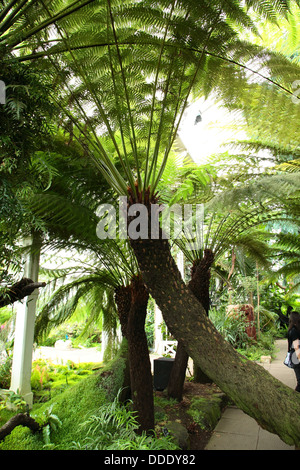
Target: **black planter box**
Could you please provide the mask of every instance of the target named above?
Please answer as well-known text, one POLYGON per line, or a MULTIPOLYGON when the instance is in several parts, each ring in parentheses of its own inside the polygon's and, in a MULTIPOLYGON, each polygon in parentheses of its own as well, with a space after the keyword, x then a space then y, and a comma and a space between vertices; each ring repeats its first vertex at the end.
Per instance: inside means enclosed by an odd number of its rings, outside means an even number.
POLYGON ((163 391, 167 387, 169 378, 173 365, 175 359, 173 358, 161 357, 162 358, 154 359, 154 386, 155 390, 159 391, 163 391))

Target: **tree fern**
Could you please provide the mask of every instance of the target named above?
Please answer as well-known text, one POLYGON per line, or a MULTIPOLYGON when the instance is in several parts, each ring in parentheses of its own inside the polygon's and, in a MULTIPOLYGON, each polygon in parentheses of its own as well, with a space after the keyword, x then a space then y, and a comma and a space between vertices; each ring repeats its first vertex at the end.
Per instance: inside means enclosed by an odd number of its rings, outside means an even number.
MULTIPOLYGON (((91 301, 91 295, 97 297, 97 305, 95 310, 94 301, 90 311, 90 317, 89 321, 93 321, 94 326, 99 317, 106 312, 106 291, 110 289, 114 289, 114 280, 110 273, 104 272, 97 275, 83 275, 72 281, 67 282, 62 286, 55 290, 53 295, 46 302, 37 316, 35 332, 36 338, 40 338, 47 333, 54 327, 56 327, 71 318, 79 304, 79 301, 86 299, 88 305, 91 301)), ((112 314, 108 320, 112 325, 112 314)), ((115 326, 117 317, 115 313, 115 326)), ((43 303, 43 299, 40 299, 40 303, 43 303)))
POLYGON ((300 170, 300 158, 294 160, 290 160, 284 163, 281 163, 278 168, 283 171, 292 172, 299 172, 300 170))
POLYGON ((281 233, 273 234, 272 247, 273 255, 277 266, 270 275, 270 280, 277 280, 282 277, 289 282, 289 291, 291 292, 299 290, 300 280, 299 278, 300 272, 299 254, 300 250, 299 237, 297 229, 295 231, 286 233, 283 230, 281 233))
MULTIPOLYGON (((11 2, 2 13, 3 19, 2 27, 4 32, 10 17, 18 17, 19 25, 5 33, 2 40, 11 49, 22 46, 18 60, 29 60, 47 55, 54 74, 66 67, 77 80, 78 86, 70 90, 68 83, 65 93, 74 97, 84 87, 87 92, 88 101, 95 109, 101 131, 101 139, 90 126, 94 140, 84 128, 88 118, 81 104, 76 100, 76 117, 69 107, 63 106, 61 96, 57 101, 62 113, 75 125, 92 147, 89 155, 119 194, 126 194, 128 184, 135 193, 135 177, 138 182, 138 189, 145 191, 150 184, 153 195, 163 172, 174 141, 183 112, 193 91, 199 92, 208 76, 215 77, 228 69, 237 74, 239 61, 261 56, 261 66, 274 68, 280 58, 276 55, 276 64, 272 62, 272 54, 239 40, 234 24, 240 25, 256 33, 256 27, 243 5, 236 1, 214 3, 186 1, 180 4, 171 1, 170 5, 133 2, 128 1, 120 5, 114 2, 73 1, 64 3, 43 1, 42 3, 11 2), (116 167, 116 159, 107 147, 108 138, 113 144, 114 152, 121 166, 120 171, 116 167), (38 44, 40 51, 33 54, 28 53, 31 44, 38 44), (59 61, 50 59, 53 54, 59 56, 59 61), (119 143, 116 138, 117 129, 121 138, 119 143), (78 120, 78 111, 82 121, 78 120)), ((279 2, 272 6, 270 2, 252 2, 245 7, 257 8, 273 21, 277 14, 287 14, 289 3, 279 2)))

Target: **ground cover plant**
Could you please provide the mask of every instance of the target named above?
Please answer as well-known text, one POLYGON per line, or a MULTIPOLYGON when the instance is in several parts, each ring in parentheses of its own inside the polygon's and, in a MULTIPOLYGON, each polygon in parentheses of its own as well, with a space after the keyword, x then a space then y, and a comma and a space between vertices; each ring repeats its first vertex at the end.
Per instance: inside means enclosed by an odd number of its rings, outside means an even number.
MULTIPOLYGON (((185 449, 199 450, 204 448, 226 402, 222 394, 216 385, 193 384, 190 380, 186 382, 183 401, 179 403, 175 400, 169 398, 165 392, 154 392, 155 410, 155 428, 152 435, 137 433, 139 425, 130 400, 124 405, 119 400, 119 396, 122 389, 116 392, 119 383, 120 371, 117 366, 115 371, 109 368, 103 374, 97 372, 83 378, 74 385, 70 384, 51 398, 47 397, 47 401, 34 404, 30 416, 41 425, 41 431, 33 433, 29 428, 21 426, 16 427, 0 444, 0 450, 144 450, 176 450, 181 446, 185 449), (185 433, 185 439, 180 438, 183 429, 185 433), (212 413, 211 408, 212 404, 217 406, 212 413)), ((21 402, 16 411, 9 411, 5 406, 0 409, 0 427, 17 413, 25 412, 24 401, 21 408, 21 402)))
MULTIPOLYGON (((130 401, 125 404, 120 403, 121 385, 123 381, 124 363, 119 358, 99 371, 86 374, 76 383, 68 383, 52 398, 48 396, 47 402, 34 404, 30 415, 41 427, 40 432, 33 433, 28 427, 17 426, 0 444, 0 450, 42 450, 52 449, 69 450, 73 449, 92 450, 116 449, 123 450, 138 450, 142 449, 151 450, 167 449, 171 450, 179 447, 171 436, 167 437, 160 433, 148 437, 145 433, 138 435, 137 432, 139 425, 130 401)), ((37 378, 37 368, 33 373, 33 384, 36 380, 40 384, 43 373, 45 378, 47 368, 49 374, 48 382, 56 367, 56 374, 59 370, 66 372, 67 367, 48 365, 42 371, 39 367, 44 364, 38 364, 39 378, 37 378)), ((18 412, 25 411, 24 402, 18 404, 17 411, 9 411, 5 406, 0 409, 0 426, 4 424, 18 412)), ((74 365, 73 370, 78 371, 80 367, 74 365)))
POLYGON ((93 374, 95 370, 102 368, 104 366, 94 363, 85 363, 75 364, 71 361, 69 361, 65 364, 60 365, 52 363, 48 360, 37 360, 32 363, 31 385, 35 401, 42 401, 47 400, 71 385, 73 385, 81 380, 88 375, 93 374))

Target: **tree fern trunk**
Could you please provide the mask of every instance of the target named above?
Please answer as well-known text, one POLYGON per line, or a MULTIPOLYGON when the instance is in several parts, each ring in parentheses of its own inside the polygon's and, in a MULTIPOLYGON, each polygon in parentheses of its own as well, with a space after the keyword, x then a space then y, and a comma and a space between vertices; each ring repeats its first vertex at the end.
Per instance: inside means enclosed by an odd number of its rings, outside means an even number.
MULTIPOLYGON (((203 307, 207 315, 209 311, 210 305, 210 291, 211 266, 214 260, 214 253, 209 249, 204 250, 203 258, 195 261, 192 268, 191 279, 189 286, 191 290, 203 307)), ((201 369, 198 365, 194 363, 194 381, 200 383, 211 383, 212 381, 201 369)))
POLYGON ((264 428, 279 435, 281 439, 290 444, 300 445, 300 434, 299 417, 300 395, 276 379, 261 367, 242 356, 227 343, 214 327, 202 306, 183 281, 177 266, 171 255, 168 240, 152 240, 132 240, 131 243, 139 264, 145 284, 161 310, 169 330, 177 340, 182 342, 187 352, 200 367, 233 401, 240 408, 255 419, 264 428))
POLYGON ((169 397, 181 401, 183 397, 183 392, 185 379, 189 356, 185 349, 185 347, 183 343, 179 341, 177 347, 175 358, 168 382, 167 393, 169 397))
MULTIPOLYGON (((191 274, 191 280, 189 283, 189 287, 195 296, 203 306, 208 315, 210 300, 209 292, 210 280, 210 268, 213 262, 214 257, 211 250, 205 250, 203 258, 194 262, 191 274)), ((185 350, 183 343, 178 342, 174 364, 169 379, 167 392, 169 397, 176 399, 180 402, 182 399, 186 372, 189 356, 185 350)), ((194 381, 200 383, 212 383, 211 379, 194 362, 194 381)))
POLYGON ((128 343, 131 396, 134 409, 137 413, 139 425, 139 432, 145 431, 149 432, 154 429, 154 416, 153 387, 150 358, 145 330, 145 322, 149 295, 141 279, 138 278, 133 280, 129 286, 122 286, 116 289, 115 296, 123 336, 127 339, 128 343))
POLYGON ((132 302, 128 320, 127 333, 129 352, 130 374, 133 404, 134 408, 138 415, 138 419, 140 426, 139 431, 151 432, 154 428, 154 414, 153 391, 153 384, 150 359, 145 330, 145 322, 147 311, 147 307, 149 295, 143 283, 139 280, 135 280, 132 284, 132 302))
POLYGON ((189 284, 190 289, 202 305, 207 315, 208 315, 210 304, 210 292, 209 294, 211 271, 210 273, 211 266, 214 260, 214 255, 212 251, 207 248, 204 252, 203 258, 195 261, 192 268, 191 277, 189 284))
POLYGON ((125 368, 124 372, 122 390, 119 397, 121 403, 131 398, 131 386, 130 373, 129 352, 127 336, 127 326, 129 313, 131 305, 131 289, 127 286, 120 286, 115 289, 115 300, 117 307, 118 314, 120 322, 121 330, 123 338, 123 342, 121 348, 123 347, 125 363, 125 368))

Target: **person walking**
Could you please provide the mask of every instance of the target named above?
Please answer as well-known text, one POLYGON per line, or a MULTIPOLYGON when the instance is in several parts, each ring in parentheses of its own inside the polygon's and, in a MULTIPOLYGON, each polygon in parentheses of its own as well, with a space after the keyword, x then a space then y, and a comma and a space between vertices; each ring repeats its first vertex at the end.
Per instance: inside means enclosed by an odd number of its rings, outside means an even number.
POLYGON ((288 331, 288 349, 293 359, 294 366, 293 368, 295 372, 297 383, 295 390, 300 393, 300 314, 294 311, 290 313, 288 331))

